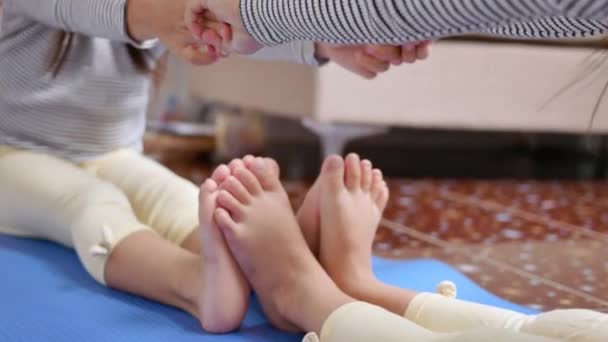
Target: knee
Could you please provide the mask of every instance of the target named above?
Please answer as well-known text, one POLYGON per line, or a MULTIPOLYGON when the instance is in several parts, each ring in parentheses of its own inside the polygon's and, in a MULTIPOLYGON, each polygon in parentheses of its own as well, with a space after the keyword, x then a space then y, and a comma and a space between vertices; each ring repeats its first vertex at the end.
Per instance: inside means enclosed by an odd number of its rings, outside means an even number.
POLYGON ((63 204, 67 209, 70 226, 72 243, 83 265, 90 275, 100 283, 105 284, 104 278, 106 263, 114 246, 132 232, 145 227, 136 218, 125 195, 111 184, 99 181, 91 183, 66 196, 63 204))
POLYGON ((88 182, 83 182, 63 194, 60 199, 61 203, 67 210, 67 212, 71 214, 75 217, 82 216, 98 207, 109 206, 122 207, 131 208, 126 195, 112 184, 96 179, 94 181, 88 182))

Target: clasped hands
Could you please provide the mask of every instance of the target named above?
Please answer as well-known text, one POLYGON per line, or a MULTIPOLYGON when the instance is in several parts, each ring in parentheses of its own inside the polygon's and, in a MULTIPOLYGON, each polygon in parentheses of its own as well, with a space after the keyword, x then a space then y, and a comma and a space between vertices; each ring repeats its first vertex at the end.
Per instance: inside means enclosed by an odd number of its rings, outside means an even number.
MULTIPOLYGON (((156 38, 173 54, 194 65, 205 65, 212 64, 232 54, 252 54, 265 47, 249 35, 242 21, 239 8, 240 0, 182 0, 172 1, 150 0, 128 0, 127 5, 127 28, 132 38, 139 41, 156 38)), ((331 61, 356 74, 368 79, 373 78, 389 69, 391 65, 397 66, 405 63, 409 64, 428 58, 430 41, 410 43, 399 46, 389 45, 357 45, 341 46, 320 42, 314 43, 315 57, 320 61, 331 61)))

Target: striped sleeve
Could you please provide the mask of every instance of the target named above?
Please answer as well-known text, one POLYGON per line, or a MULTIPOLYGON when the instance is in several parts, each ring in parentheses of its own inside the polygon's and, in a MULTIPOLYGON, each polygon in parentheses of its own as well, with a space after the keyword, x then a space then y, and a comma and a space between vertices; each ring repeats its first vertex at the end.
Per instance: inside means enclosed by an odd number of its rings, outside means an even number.
POLYGON ((22 16, 55 28, 77 33, 118 41, 132 42, 126 30, 125 13, 127 0, 4 0, 6 14, 22 16))
POLYGON ((566 18, 568 17, 550 17, 534 21, 511 24, 506 26, 491 28, 486 33, 491 35, 512 38, 535 39, 549 39, 566 38, 589 37, 608 33, 608 22, 566 18))
POLYGON ((532 38, 574 36, 601 31, 600 27, 588 27, 593 21, 602 22, 608 17, 608 0, 240 0, 241 15, 248 32, 258 41, 266 45, 275 45, 296 40, 310 40, 341 44, 397 44, 472 33, 487 33, 532 38))

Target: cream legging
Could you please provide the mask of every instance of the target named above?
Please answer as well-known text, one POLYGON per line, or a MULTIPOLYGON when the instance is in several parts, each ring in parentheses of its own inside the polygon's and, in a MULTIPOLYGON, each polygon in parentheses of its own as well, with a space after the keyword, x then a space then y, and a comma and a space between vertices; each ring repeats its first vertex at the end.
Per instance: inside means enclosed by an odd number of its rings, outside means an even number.
MULTIPOLYGON (((347 304, 334 311, 324 323, 320 336, 321 342, 368 342, 372 341, 393 342, 517 342, 547 341, 590 342, 608 342, 608 315, 593 311, 575 309, 550 311, 537 315, 525 315, 511 311, 445 297, 437 294, 421 293, 414 298, 409 305, 404 317, 396 315, 376 306, 360 302, 347 304)), ((316 342, 320 339, 314 334, 309 334, 304 338, 304 342, 316 342)))
POLYGON ((198 190, 195 185, 179 177, 166 168, 134 151, 122 150, 110 153, 92 161, 76 165, 51 156, 0 146, 0 232, 22 236, 46 239, 74 248, 88 272, 99 282, 104 283, 104 269, 109 253, 114 246, 131 233, 141 230, 152 229, 166 239, 179 245, 198 225, 198 190))

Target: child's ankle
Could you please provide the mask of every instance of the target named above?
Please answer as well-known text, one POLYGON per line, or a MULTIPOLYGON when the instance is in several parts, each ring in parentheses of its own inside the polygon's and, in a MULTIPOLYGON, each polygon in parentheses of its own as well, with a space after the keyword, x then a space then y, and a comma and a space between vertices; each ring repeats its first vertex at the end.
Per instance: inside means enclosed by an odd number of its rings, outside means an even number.
POLYGON ((182 309, 190 313, 196 317, 199 317, 199 297, 201 293, 201 279, 202 265, 199 258, 193 257, 192 260, 184 260, 184 262, 176 266, 175 276, 173 277, 174 281, 174 292, 179 298, 183 305, 182 309))
POLYGON ((377 287, 378 282, 379 282, 371 270, 366 268, 356 268, 358 269, 353 269, 348 272, 344 272, 339 276, 334 277, 332 274, 332 278, 339 288, 348 295, 354 298, 359 299, 365 298, 367 294, 374 291, 377 287))

